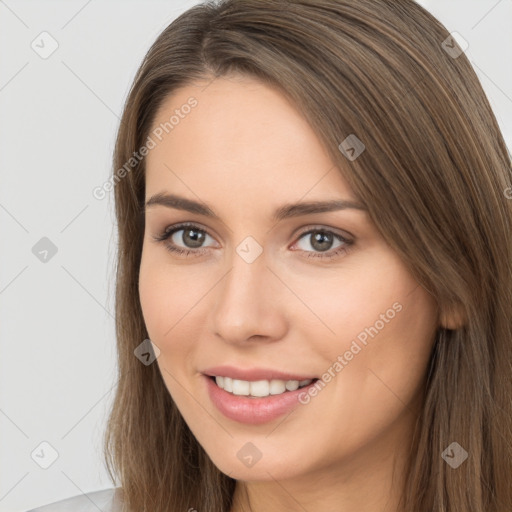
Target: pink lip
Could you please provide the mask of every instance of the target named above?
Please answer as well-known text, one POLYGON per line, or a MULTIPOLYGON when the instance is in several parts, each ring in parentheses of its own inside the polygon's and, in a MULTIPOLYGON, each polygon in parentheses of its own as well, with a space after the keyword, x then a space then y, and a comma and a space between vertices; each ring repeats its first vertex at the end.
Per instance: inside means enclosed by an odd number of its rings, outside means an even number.
POLYGON ((314 379, 317 377, 311 375, 307 376, 283 372, 271 369, 259 368, 243 369, 227 365, 222 365, 205 369, 202 373, 209 376, 223 376, 246 381, 271 380, 273 379, 286 381, 291 380, 296 380, 300 381, 310 379, 314 379))
MULTIPOLYGON (((246 396, 238 396, 219 388, 211 377, 204 375, 204 379, 206 382, 207 391, 212 402, 223 415, 230 419, 241 423, 252 424, 262 424, 273 420, 287 413, 299 404, 299 397, 301 393, 307 393, 309 387, 314 385, 316 381, 313 381, 309 386, 305 386, 294 391, 288 391, 278 395, 269 395, 268 397, 254 398, 250 398, 246 396)), ((298 379, 285 379, 288 380, 300 380, 298 379)))

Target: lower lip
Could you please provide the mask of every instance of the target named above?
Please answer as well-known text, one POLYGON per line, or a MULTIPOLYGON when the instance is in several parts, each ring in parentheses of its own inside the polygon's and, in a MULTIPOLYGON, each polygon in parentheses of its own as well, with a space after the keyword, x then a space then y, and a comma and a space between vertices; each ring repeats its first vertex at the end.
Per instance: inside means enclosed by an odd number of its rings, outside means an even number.
POLYGON ((314 381, 309 385, 298 389, 294 391, 288 391, 278 395, 269 395, 268 397, 254 398, 235 395, 222 389, 209 377, 205 376, 209 396, 211 400, 220 412, 228 418, 238 422, 250 424, 261 424, 269 422, 287 413, 299 404, 298 398, 301 393, 307 392, 309 387, 314 385, 316 381, 314 381))

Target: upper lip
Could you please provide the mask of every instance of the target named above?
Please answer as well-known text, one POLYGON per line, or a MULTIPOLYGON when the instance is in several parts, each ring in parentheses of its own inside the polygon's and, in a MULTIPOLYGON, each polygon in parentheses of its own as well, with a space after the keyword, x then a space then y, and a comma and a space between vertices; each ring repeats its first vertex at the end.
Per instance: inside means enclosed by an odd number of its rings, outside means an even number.
POLYGON ((302 375, 295 373, 290 373, 268 368, 242 368, 226 365, 222 365, 220 366, 210 367, 202 371, 202 373, 209 376, 221 376, 239 380, 251 381, 266 380, 282 380, 286 381, 291 380, 296 380, 301 381, 310 379, 312 380, 316 378, 316 377, 309 375, 302 375))

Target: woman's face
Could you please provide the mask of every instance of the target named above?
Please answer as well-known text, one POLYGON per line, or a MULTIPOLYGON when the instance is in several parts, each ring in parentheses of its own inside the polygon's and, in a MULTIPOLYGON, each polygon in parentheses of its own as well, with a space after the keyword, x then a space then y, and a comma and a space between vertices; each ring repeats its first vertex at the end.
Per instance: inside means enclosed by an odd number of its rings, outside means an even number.
MULTIPOLYGON (((233 77, 181 88, 166 100, 155 119, 147 161, 146 200, 171 194, 183 198, 181 204, 157 200, 146 208, 145 232, 139 282, 141 305, 150 340, 161 350, 157 362, 167 388, 192 432, 220 470, 238 480, 286 479, 361 463, 387 459, 403 445, 413 422, 438 321, 436 305, 431 295, 418 285, 394 251, 385 243, 365 210, 353 205, 356 199, 307 122, 279 92, 249 78, 233 77), (348 207, 328 211, 319 207, 299 207, 307 202, 348 201, 348 207), (156 241, 165 231, 172 231, 166 240, 156 241), (220 376, 220 388, 210 376, 220 376)), ((340 134, 340 142, 349 134, 340 134)))

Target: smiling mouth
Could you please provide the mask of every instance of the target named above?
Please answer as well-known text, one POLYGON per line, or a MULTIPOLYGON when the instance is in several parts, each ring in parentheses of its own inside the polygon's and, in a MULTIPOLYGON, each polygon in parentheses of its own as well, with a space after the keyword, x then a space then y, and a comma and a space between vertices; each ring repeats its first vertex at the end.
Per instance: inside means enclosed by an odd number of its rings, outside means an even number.
POLYGON ((248 381, 219 376, 210 376, 209 378, 221 389, 235 396, 243 396, 251 398, 260 398, 270 396, 279 395, 305 387, 318 380, 317 378, 313 379, 308 379, 300 381, 296 380, 282 380, 276 379, 268 380, 248 381))

